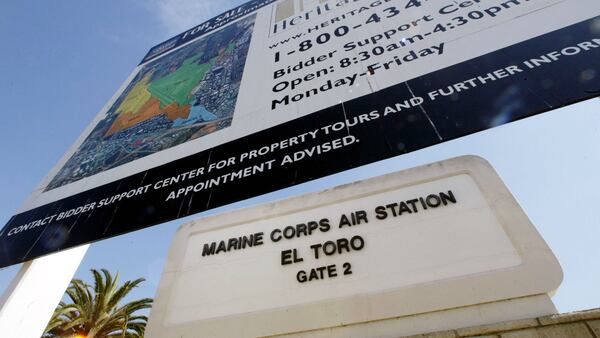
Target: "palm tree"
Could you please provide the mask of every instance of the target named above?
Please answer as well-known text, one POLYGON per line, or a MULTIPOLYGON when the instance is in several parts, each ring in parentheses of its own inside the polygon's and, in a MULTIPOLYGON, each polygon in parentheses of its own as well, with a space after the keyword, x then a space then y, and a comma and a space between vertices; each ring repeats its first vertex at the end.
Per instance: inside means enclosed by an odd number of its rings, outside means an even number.
POLYGON ((130 302, 119 307, 119 302, 133 289, 146 279, 141 278, 131 281, 127 281, 122 285, 118 287, 119 273, 114 277, 105 269, 101 270, 102 274, 96 270, 91 269, 94 279, 94 287, 78 279, 73 279, 65 293, 72 303, 60 302, 46 328, 43 338, 143 338, 147 321, 147 316, 134 314, 139 310, 150 308, 153 301, 150 297, 130 302))

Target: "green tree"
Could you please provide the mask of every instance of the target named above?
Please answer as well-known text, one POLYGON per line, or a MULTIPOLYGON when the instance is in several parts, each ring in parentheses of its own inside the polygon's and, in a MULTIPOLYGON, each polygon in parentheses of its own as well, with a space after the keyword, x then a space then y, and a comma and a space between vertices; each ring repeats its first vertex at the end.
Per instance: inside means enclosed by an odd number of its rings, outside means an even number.
POLYGON ((123 305, 118 305, 127 294, 146 279, 141 278, 131 281, 127 281, 119 287, 119 273, 114 278, 105 268, 100 271, 92 269, 94 287, 78 279, 73 279, 65 292, 72 303, 60 302, 46 328, 43 338, 73 338, 77 337, 96 338, 140 338, 144 336, 148 316, 136 314, 137 311, 150 308, 153 301, 150 297, 130 302, 123 305))

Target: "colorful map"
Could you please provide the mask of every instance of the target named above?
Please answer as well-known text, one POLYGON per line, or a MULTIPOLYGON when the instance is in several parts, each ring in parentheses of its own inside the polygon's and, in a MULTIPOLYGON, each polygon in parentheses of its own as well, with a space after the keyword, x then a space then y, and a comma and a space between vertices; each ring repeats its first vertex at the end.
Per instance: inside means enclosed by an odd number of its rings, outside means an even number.
POLYGON ((251 39, 255 16, 253 15, 210 34, 143 66, 107 113, 73 155, 55 176, 45 190, 50 190, 194 139, 227 127, 231 125, 240 84, 251 39))

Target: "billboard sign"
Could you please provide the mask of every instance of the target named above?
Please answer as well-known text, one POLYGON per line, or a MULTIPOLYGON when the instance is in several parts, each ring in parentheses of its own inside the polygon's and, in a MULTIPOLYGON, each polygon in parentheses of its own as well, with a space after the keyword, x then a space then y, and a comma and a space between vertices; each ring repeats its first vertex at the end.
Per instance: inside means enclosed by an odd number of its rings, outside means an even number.
POLYGON ((0 232, 0 266, 5 266, 85 243, 118 235, 433 145, 600 95, 600 2, 593 0, 477 0, 469 1, 363 0, 265 0, 250 2, 218 16, 152 48, 105 107, 0 232))

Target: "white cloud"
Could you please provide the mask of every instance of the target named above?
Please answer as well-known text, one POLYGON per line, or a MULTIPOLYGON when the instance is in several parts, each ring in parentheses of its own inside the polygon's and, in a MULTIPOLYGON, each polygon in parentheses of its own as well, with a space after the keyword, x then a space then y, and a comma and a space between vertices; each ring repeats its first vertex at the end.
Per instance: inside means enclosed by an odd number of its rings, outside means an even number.
POLYGON ((169 35, 175 35, 195 26, 213 17, 239 5, 245 2, 245 0, 153 0, 145 2, 145 7, 152 13, 157 16, 157 19, 169 35))

